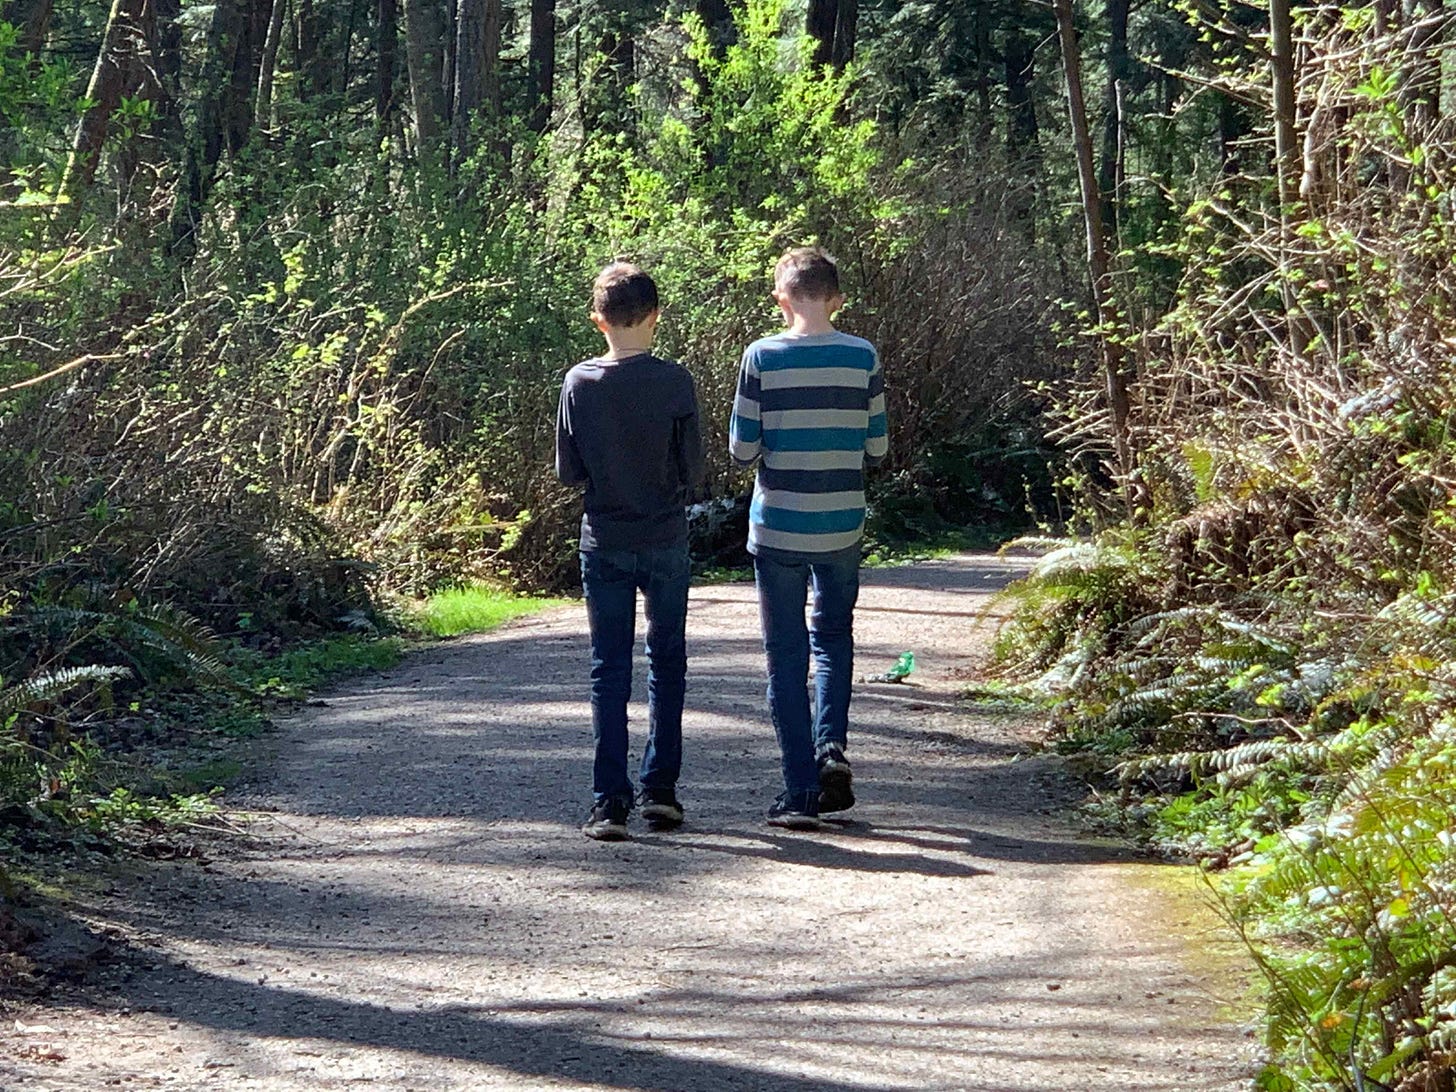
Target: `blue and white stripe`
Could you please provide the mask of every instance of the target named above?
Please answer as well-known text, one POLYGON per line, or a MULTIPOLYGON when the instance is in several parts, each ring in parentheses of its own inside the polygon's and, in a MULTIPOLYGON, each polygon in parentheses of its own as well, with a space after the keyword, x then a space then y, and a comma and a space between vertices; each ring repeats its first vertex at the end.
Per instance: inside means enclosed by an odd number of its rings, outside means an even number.
POLYGON ((759 548, 803 554, 821 554, 849 548, 862 539, 865 511, 863 471, 887 455, 887 433, 882 374, 876 350, 867 340, 839 332, 820 335, 780 334, 754 342, 743 354, 730 429, 730 453, 741 466, 760 462, 750 514, 749 549, 757 554, 759 548))

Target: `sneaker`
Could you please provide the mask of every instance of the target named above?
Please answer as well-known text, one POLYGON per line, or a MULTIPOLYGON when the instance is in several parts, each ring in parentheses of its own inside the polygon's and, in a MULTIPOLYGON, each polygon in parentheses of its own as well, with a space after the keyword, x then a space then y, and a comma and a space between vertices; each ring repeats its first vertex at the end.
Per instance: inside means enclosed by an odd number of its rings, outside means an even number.
POLYGON ((768 811, 767 820, 769 825, 795 830, 819 830, 822 825, 818 817, 818 807, 815 794, 809 793, 791 795, 786 793, 778 797, 768 811))
POLYGON ((610 799, 596 802, 582 828, 582 833, 589 838, 602 841, 619 841, 628 839, 626 820, 629 812, 629 804, 620 800, 610 799))
POLYGON ((651 788, 643 788, 639 793, 637 800, 638 810, 652 830, 668 830, 677 828, 683 823, 684 811, 673 789, 651 788))
POLYGON ((818 809, 821 814, 845 811, 854 806, 855 799, 852 789, 852 774, 850 765, 839 745, 830 743, 818 755, 818 765, 821 790, 818 809))

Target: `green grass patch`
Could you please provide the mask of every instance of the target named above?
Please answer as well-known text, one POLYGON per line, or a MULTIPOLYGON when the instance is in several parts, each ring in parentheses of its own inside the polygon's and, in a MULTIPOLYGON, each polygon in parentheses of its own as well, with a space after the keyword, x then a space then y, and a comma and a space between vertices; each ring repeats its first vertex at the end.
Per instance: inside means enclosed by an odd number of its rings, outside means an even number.
POLYGON ((1021 533, 1010 525, 991 524, 964 528, 947 527, 906 538, 869 529, 866 534, 863 567, 868 568, 900 566, 920 561, 931 560, 965 552, 981 552, 995 550, 1021 533))
POLYGON ((343 634, 314 640, 285 650, 274 656, 246 649, 236 649, 230 654, 240 683, 264 696, 301 700, 313 689, 333 678, 362 671, 387 669, 398 663, 404 651, 403 641, 391 637, 381 638, 357 634, 343 634))
POLYGON ((409 617, 410 624, 424 634, 438 638, 443 638, 488 631, 512 619, 548 608, 565 604, 567 600, 518 596, 495 587, 477 584, 441 590, 430 597, 409 617))

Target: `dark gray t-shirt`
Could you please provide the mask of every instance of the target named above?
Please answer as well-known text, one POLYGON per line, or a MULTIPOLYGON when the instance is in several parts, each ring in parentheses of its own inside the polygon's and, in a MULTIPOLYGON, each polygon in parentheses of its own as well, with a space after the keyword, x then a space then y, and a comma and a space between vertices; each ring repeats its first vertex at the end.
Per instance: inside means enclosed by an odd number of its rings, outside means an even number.
POLYGON ((626 550, 684 543, 687 537, 685 505, 704 472, 697 403, 692 376, 683 366, 645 352, 618 360, 590 359, 572 367, 563 381, 556 428, 556 473, 565 484, 586 486, 580 544, 582 550, 626 550))

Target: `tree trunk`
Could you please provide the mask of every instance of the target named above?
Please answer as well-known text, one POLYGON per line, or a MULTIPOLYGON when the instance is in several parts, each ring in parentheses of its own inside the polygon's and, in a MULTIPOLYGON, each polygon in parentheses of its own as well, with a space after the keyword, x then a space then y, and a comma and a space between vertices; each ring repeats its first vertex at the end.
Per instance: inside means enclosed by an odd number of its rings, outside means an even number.
POLYGON ((3 19, 17 28, 19 32, 17 47, 20 53, 38 57, 45 46, 53 13, 54 0, 12 0, 3 6, 3 19))
POLYGON ((144 41, 143 15, 147 0, 113 0, 102 42, 86 93, 90 105, 80 119, 62 181, 61 194, 73 200, 93 182, 111 117, 126 91, 128 75, 138 43, 144 41))
POLYGON ((837 20, 838 0, 808 0, 805 28, 805 32, 813 41, 811 60, 816 66, 828 64, 832 56, 835 26, 837 20))
POLYGON ((297 0, 295 50, 299 76, 299 97, 305 101, 316 100, 325 94, 329 86, 322 46, 326 23, 316 7, 316 0, 297 0))
POLYGON ((456 24, 454 78, 451 110, 453 162, 457 163, 467 156, 472 146, 471 128, 475 121, 482 101, 486 50, 486 7, 490 0, 458 0, 456 7, 456 24))
POLYGON ((482 100, 488 116, 498 119, 501 115, 502 105, 500 78, 500 60, 503 18, 502 0, 486 0, 484 7, 483 48, 481 80, 482 100))
POLYGON ((458 23, 459 11, 456 0, 446 0, 445 7, 446 14, 443 38, 444 47, 442 57, 442 88, 441 92, 445 105, 443 117, 447 131, 453 127, 454 92, 456 75, 456 56, 458 40, 458 23))
POLYGON ((390 119, 394 109, 394 91, 397 73, 398 16, 398 0, 377 0, 377 60, 375 108, 376 119, 382 132, 388 132, 390 119))
POLYGON ((858 0, 809 0, 806 15, 805 32, 814 42, 810 61, 816 66, 831 65, 839 72, 853 57, 857 30, 858 0))
POLYGON ((1300 167, 1295 125, 1295 74, 1290 0, 1269 0, 1271 61, 1276 167, 1278 191, 1281 207, 1287 207, 1296 199, 1300 167))
POLYGON ((1039 130, 1033 93, 1034 69, 1034 43, 1020 28, 1009 31, 1004 48, 1005 78, 1008 108, 1008 152, 1012 161, 1039 157, 1039 130))
POLYGON ((217 0, 210 25, 199 84, 199 98, 195 115, 186 139, 185 162, 170 220, 171 243, 169 250, 188 258, 195 252, 195 231, 202 208, 212 186, 215 170, 224 146, 230 85, 235 71, 240 40, 244 33, 245 15, 238 0, 217 0))
POLYGON ((1105 10, 1109 34, 1106 58, 1108 76, 1104 102, 1105 113, 1102 155, 1099 174, 1099 184, 1103 205, 1102 211, 1105 226, 1110 237, 1116 238, 1119 212, 1119 193, 1122 170, 1121 154, 1123 139, 1122 100, 1132 73, 1132 66, 1128 50, 1128 27, 1130 0, 1106 0, 1105 10))
POLYGON ((444 43, 440 0, 404 0, 406 28, 406 58, 411 90, 417 150, 423 151, 434 145, 447 111, 444 90, 444 43))
POLYGON ((245 147, 251 134, 255 108, 255 94, 261 80, 261 62, 270 25, 273 6, 285 0, 242 0, 247 5, 238 26, 238 41, 233 53, 232 71, 225 104, 227 147, 235 155, 245 147))
MULTIPOLYGON (((1110 293, 1110 257, 1102 218, 1092 143, 1081 82, 1078 46, 1074 26, 1071 0, 1053 0, 1067 86, 1069 115, 1081 191, 1089 268, 1093 298, 1100 322, 1107 330, 1116 326, 1118 318, 1110 293)), ((1132 489, 1132 464, 1128 430, 1130 404, 1121 345, 1113 338, 1103 335, 1099 339, 1103 361, 1106 389, 1111 419, 1118 476, 1122 483, 1129 516, 1134 517, 1136 510, 1132 489)))
POLYGON ((500 112, 499 60, 502 15, 501 0, 459 0, 456 9, 455 79, 452 109, 452 143, 457 163, 465 158, 473 148, 472 129, 482 112, 495 118, 500 112))
POLYGON ((530 99, 527 120, 528 128, 537 133, 545 132, 553 110, 554 91, 556 20, 556 0, 531 0, 528 60, 528 83, 530 99))
POLYGON ((838 0, 838 9, 830 61, 835 71, 840 73, 854 58, 857 32, 858 12, 858 0, 838 0))
POLYGON ((1406 113, 1408 130, 1416 141, 1430 141, 1441 114, 1442 57, 1446 39, 1456 21, 1456 16, 1442 10, 1442 0, 1408 0, 1410 21, 1412 26, 1406 52, 1408 58, 1401 86, 1402 103, 1406 113))
POLYGON ((271 128, 272 102, 273 85, 284 15, 288 0, 274 0, 268 27, 264 41, 255 103, 254 124, 258 130, 265 131, 271 128))

